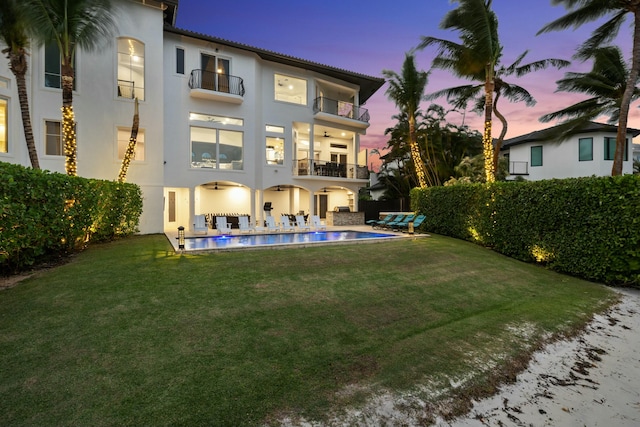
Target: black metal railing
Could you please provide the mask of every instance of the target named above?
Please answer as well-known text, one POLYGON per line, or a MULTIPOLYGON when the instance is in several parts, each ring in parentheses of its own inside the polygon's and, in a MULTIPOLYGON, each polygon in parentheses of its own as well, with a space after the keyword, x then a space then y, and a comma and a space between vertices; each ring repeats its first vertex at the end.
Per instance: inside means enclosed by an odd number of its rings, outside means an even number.
POLYGON ((189 82, 189 87, 192 89, 202 89, 242 96, 244 96, 245 92, 244 84, 242 78, 235 76, 226 74, 222 74, 204 70, 198 69, 191 71, 189 82))
POLYGON ((371 118, 367 109, 360 107, 348 102, 330 99, 325 97, 319 97, 314 100, 314 105, 313 107, 314 113, 322 112, 352 119, 368 123, 371 118))
POLYGON ((350 164, 324 161, 305 159, 299 159, 294 162, 294 176, 318 176, 359 179, 369 179, 369 172, 367 167, 354 164, 350 164))
POLYGON ((511 161, 509 164, 509 174, 512 175, 528 175, 528 162, 524 161, 511 161))
POLYGON ((135 97, 134 84, 134 82, 125 80, 118 79, 118 96, 121 97, 132 99, 135 97))

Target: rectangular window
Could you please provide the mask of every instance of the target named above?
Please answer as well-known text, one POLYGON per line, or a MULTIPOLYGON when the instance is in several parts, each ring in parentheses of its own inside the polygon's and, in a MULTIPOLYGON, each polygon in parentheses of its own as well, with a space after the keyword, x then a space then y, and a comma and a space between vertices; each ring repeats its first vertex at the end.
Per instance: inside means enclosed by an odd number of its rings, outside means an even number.
POLYGON ((133 99, 137 98, 142 101, 145 99, 145 45, 137 40, 126 38, 119 38, 118 41, 117 77, 118 97, 133 99))
POLYGON ((543 147, 541 146, 532 146, 531 149, 531 166, 533 167, 538 166, 542 166, 543 164, 543 147))
POLYGON ((176 73, 179 74, 185 74, 185 52, 183 48, 176 48, 176 73))
POLYGON ((274 74, 275 100, 280 101, 303 105, 307 105, 307 80, 296 78, 289 76, 278 74, 274 74))
POLYGON ((224 125, 243 126, 243 119, 239 119, 230 117, 219 116, 203 114, 195 113, 190 113, 189 120, 192 121, 200 121, 209 123, 213 123, 215 125, 224 125))
MULTIPOLYGON (((118 128, 117 133, 117 139, 118 161, 123 159, 128 148, 131 135, 131 128, 118 128)), ((132 160, 139 161, 145 161, 145 135, 144 130, 139 130, 137 135, 135 148, 132 160)))
POLYGON ((272 165, 282 165, 284 160, 284 139, 279 137, 266 137, 266 158, 267 164, 272 165))
POLYGON ((579 138, 579 161, 593 161, 593 138, 579 138))
POLYGON ((191 167, 196 168, 205 168, 243 170, 243 132, 219 129, 199 127, 192 126, 190 129, 191 147, 191 167))
POLYGON ((8 103, 6 99, 0 99, 0 153, 8 153, 8 103))
MULTIPOLYGON (((616 137, 604 137, 604 160, 614 160, 615 155, 616 143, 616 137)), ((625 144, 623 158, 624 162, 628 160, 628 139, 626 139, 625 144)))
MULTIPOLYGON (((59 47, 54 43, 50 43, 45 46, 45 87, 56 88, 61 88, 61 57, 59 47)), ((73 68, 76 68, 75 57, 73 63, 73 68)), ((74 84, 73 89, 75 90, 76 86, 74 78, 74 84)))
POLYGON ((61 121, 45 121, 45 155, 60 156, 64 155, 63 142, 61 121))

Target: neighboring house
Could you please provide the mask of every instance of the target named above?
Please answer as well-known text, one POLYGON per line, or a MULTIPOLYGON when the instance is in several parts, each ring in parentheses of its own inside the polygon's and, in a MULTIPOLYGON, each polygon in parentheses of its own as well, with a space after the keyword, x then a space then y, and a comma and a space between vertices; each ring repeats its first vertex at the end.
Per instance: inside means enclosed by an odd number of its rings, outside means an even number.
MULTIPOLYGON (((263 204, 271 202, 274 215, 303 211, 322 215, 336 206, 349 206, 356 211, 358 188, 368 185, 367 155, 359 149, 360 138, 369 126, 369 113, 361 106, 383 85, 384 80, 174 27, 178 1, 131 0, 125 3, 114 40, 98 53, 77 52, 74 98, 78 140, 78 175, 86 177, 116 180, 129 138, 136 96, 140 102, 140 127, 135 158, 130 164, 127 180, 141 186, 145 202, 139 230, 145 234, 174 230, 181 225, 191 229, 196 214, 223 213, 249 214, 255 220, 264 218, 263 204)), ((60 118, 61 97, 59 53, 56 48, 44 47, 31 51, 28 81, 33 127, 41 168, 64 173, 60 118)), ((15 81, 6 61, 0 61, 0 161, 30 165, 23 133, 15 81)))
MULTIPOLYGON (((611 174, 616 141, 617 127, 610 125, 593 122, 592 121, 563 141, 558 140, 557 126, 537 131, 517 137, 505 140, 501 150, 502 155, 509 160, 509 179, 514 179, 519 176, 532 181, 545 179, 592 176, 606 176, 611 174)), ((633 174, 632 139, 640 134, 640 130, 628 128, 627 133, 628 137, 624 154, 623 169, 624 174, 633 174)))

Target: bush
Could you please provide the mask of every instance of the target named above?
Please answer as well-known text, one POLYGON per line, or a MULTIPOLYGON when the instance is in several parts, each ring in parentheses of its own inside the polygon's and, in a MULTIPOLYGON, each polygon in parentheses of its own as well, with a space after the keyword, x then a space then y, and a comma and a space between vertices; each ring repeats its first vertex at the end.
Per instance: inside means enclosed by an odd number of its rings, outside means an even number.
POLYGON ((631 175, 624 176, 579 178, 530 182, 498 182, 490 185, 478 184, 412 190, 412 209, 428 214, 423 226, 429 231, 479 243, 511 257, 525 261, 542 263, 557 271, 608 284, 640 285, 640 177, 631 175))
POLYGON ((141 191, 137 185, 67 176, 62 174, 30 169, 0 161, 0 273, 6 274, 22 270, 37 263, 51 260, 83 248, 89 240, 104 241, 136 232, 142 205, 141 191))

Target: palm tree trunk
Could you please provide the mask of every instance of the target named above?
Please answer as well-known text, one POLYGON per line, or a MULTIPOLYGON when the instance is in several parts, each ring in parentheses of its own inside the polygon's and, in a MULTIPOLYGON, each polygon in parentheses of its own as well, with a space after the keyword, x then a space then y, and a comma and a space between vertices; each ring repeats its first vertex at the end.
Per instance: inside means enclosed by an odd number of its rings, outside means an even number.
POLYGON ((494 148, 493 161, 493 173, 498 174, 499 154, 500 150, 505 137, 508 130, 508 124, 506 118, 498 111, 497 107, 498 101, 500 97, 500 92, 498 91, 495 98, 493 105, 493 111, 496 116, 500 121, 502 125, 502 129, 500 135, 497 140, 494 148))
POLYGON ((485 100, 485 117, 483 139, 483 143, 484 165, 486 182, 490 183, 495 181, 495 176, 493 168, 493 154, 494 152, 492 138, 492 119, 494 83, 494 71, 491 65, 486 65, 485 100))
POLYGON ((620 111, 614 159, 611 176, 622 175, 624 153, 626 146, 626 138, 629 109, 636 82, 638 77, 640 66, 640 8, 636 8, 634 15, 634 28, 632 58, 632 64, 624 92, 621 100, 620 111))
POLYGON ((72 66, 68 65, 72 63, 70 58, 63 58, 63 63, 61 67, 62 93, 63 106, 62 107, 62 128, 65 154, 66 158, 65 168, 67 175, 73 176, 77 176, 77 148, 76 143, 75 120, 73 108, 73 91, 74 71, 72 66))
POLYGON ((40 169, 38 157, 33 135, 33 131, 30 118, 29 103, 25 76, 27 71, 26 53, 24 51, 19 53, 9 53, 10 64, 10 68, 16 78, 17 89, 21 111, 22 120, 25 138, 31 164, 33 169, 40 169))
POLYGON ((427 186, 427 183, 425 169, 422 159, 417 141, 417 138, 415 126, 415 117, 412 113, 409 116, 409 126, 410 148, 411 155, 417 175, 419 187, 423 188, 427 186))
POLYGON ((129 143, 122 162, 121 168, 118 179, 118 182, 122 183, 126 182, 126 178, 128 170, 129 165, 132 157, 134 156, 136 143, 137 143, 137 137, 139 129, 139 114, 138 99, 136 96, 135 101, 134 112, 132 128, 129 143))

